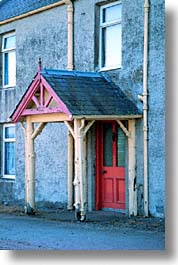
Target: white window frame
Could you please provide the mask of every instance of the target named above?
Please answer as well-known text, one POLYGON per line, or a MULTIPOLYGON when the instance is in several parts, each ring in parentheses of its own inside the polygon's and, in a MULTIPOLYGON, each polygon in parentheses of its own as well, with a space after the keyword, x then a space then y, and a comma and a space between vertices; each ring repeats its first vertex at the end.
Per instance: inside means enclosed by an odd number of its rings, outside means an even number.
POLYGON ((122 29, 122 16, 121 19, 114 20, 109 22, 104 22, 102 21, 103 17, 103 10, 109 7, 117 5, 122 5, 122 1, 118 1, 116 2, 115 2, 101 6, 100 9, 100 29, 99 36, 100 34, 99 41, 99 65, 100 71, 104 71, 108 70, 117 69, 122 67, 122 38, 121 41, 121 62, 118 64, 110 66, 102 66, 103 48, 102 33, 103 29, 108 27, 110 26, 119 25, 120 23, 121 27, 121 31, 122 29))
POLYGON ((4 124, 3 127, 3 144, 2 153, 3 151, 2 156, 2 170, 3 170, 2 174, 2 178, 7 179, 15 179, 16 175, 9 175, 5 174, 5 143, 14 142, 15 144, 16 140, 16 137, 12 138, 5 138, 5 129, 11 127, 15 127, 15 125, 13 124, 4 124))
MULTIPOLYGON (((15 47, 6 49, 5 50, 4 45, 5 39, 9 37, 16 36, 15 32, 10 32, 12 33, 8 33, 4 35, 3 34, 2 41, 2 49, 1 47, 2 55, 2 87, 5 88, 14 88, 16 85, 16 75, 15 78, 15 82, 11 84, 12 83, 8 83, 7 85, 4 84, 5 80, 4 81, 5 67, 4 69, 5 61, 5 55, 6 53, 15 52, 15 58, 16 56, 16 44, 15 47)), ((16 65, 15 66, 16 68, 16 65)))

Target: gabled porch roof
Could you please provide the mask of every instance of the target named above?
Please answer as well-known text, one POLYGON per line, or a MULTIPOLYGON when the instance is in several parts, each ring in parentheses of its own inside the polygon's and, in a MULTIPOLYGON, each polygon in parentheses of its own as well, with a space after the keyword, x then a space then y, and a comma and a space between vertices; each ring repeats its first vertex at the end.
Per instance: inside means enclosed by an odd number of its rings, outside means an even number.
POLYGON ((133 101, 126 96, 118 86, 117 86, 104 75, 100 73, 57 70, 44 69, 44 70, 38 72, 27 90, 22 97, 16 108, 11 116, 12 121, 17 122, 29 115, 34 115, 56 113, 62 113, 66 115, 67 119, 71 120, 74 118, 86 118, 108 117, 124 117, 137 118, 141 117, 141 113, 133 101))
POLYGON ((25 135, 25 153, 26 157, 25 161, 26 201, 26 212, 30 214, 34 212, 35 206, 35 155, 34 151, 35 147, 35 139, 42 131, 48 122, 58 122, 63 121, 66 125, 69 131, 68 136, 68 208, 72 210, 74 197, 76 199, 74 204, 77 215, 77 219, 84 221, 86 216, 87 194, 87 166, 86 162, 87 146, 87 133, 97 119, 104 120, 116 120, 117 122, 128 138, 128 154, 129 158, 128 163, 128 169, 130 187, 129 190, 129 198, 134 198, 129 200, 129 214, 136 214, 137 209, 134 199, 137 193, 134 189, 135 171, 135 118, 141 117, 141 113, 133 102, 123 93, 121 89, 112 82, 105 76, 100 73, 88 73, 72 71, 46 70, 41 71, 39 63, 39 70, 34 79, 22 97, 11 116, 12 121, 16 122, 20 121, 25 135), (127 128, 120 119, 129 119, 127 128), (73 197, 73 186, 74 184, 75 196, 73 197))

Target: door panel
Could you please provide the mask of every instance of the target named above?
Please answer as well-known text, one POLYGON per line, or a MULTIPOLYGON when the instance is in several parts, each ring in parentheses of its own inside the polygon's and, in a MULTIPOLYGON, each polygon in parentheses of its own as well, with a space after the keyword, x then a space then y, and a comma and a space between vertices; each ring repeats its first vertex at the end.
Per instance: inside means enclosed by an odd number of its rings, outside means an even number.
POLYGON ((108 123, 107 123, 103 125, 103 166, 112 166, 113 164, 113 153, 112 136, 112 124, 108 123))
POLYGON ((99 161, 98 171, 98 175, 99 180, 98 180, 97 195, 98 200, 101 200, 97 204, 97 208, 106 208, 121 209, 125 209, 125 135, 121 129, 116 122, 103 122, 98 126, 97 139, 97 161, 99 161))
POLYGON ((124 180, 120 179, 117 179, 116 182, 116 202, 122 204, 126 203, 125 202, 125 180, 123 179, 124 180))
POLYGON ((108 179, 104 179, 103 182, 103 201, 107 202, 108 203, 112 203, 114 201, 113 194, 113 187, 114 189, 113 185, 114 186, 113 182, 113 178, 106 178, 108 179))
POLYGON ((117 127, 117 166, 120 167, 125 167, 125 135, 121 128, 119 127, 117 127))

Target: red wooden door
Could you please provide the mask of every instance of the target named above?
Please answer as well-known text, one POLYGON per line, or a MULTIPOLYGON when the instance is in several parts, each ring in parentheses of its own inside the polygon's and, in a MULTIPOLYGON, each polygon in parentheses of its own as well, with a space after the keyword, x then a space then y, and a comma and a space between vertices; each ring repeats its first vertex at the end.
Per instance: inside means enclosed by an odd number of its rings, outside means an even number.
POLYGON ((125 209, 125 136, 123 132, 116 122, 104 122, 98 126, 97 133, 97 198, 96 203, 97 201, 96 209, 106 208, 121 209, 125 209))

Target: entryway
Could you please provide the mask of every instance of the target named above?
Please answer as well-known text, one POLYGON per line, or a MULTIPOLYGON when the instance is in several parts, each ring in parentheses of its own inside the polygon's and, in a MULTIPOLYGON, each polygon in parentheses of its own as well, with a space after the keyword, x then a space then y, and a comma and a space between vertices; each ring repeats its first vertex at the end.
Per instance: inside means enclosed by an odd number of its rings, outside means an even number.
POLYGON ((125 172, 125 159, 126 139, 127 141, 125 134, 116 121, 108 121, 104 122, 98 122, 96 127, 96 151, 97 171, 97 175, 96 200, 96 208, 97 210, 105 208, 113 209, 124 210, 126 206, 126 201, 125 172))
MULTIPOLYGON (((69 130, 68 145, 68 210, 75 206, 77 219, 81 221, 85 221, 88 204, 88 193, 93 191, 93 186, 89 187, 87 180, 87 133, 93 124, 97 122, 96 139, 97 139, 96 148, 96 206, 97 210, 105 208, 118 209, 126 209, 126 188, 128 194, 127 206, 129 215, 137 215, 137 196, 136 177, 135 170, 136 166, 135 151, 135 120, 142 117, 142 114, 134 103, 116 86, 102 75, 98 73, 86 73, 82 72, 48 69, 42 70, 40 67, 38 72, 27 90, 24 94, 11 116, 13 122, 20 122, 25 133, 25 151, 26 155, 25 162, 25 209, 28 214, 35 212, 35 157, 34 146, 35 138, 40 134, 47 123, 56 122, 64 122, 69 130), (125 138, 127 139, 128 147, 128 183, 127 188, 125 181, 125 138), (74 186, 74 195, 73 192, 73 184, 74 186)), ((92 162, 90 158, 89 165, 92 162)))

